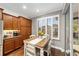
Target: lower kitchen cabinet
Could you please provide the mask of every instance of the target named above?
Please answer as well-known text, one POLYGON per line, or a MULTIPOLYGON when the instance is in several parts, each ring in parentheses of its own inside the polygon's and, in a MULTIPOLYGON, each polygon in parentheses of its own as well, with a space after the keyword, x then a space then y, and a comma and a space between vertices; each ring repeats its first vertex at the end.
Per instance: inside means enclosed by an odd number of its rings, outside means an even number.
POLYGON ((22 47, 23 43, 23 39, 22 41, 21 37, 14 37, 16 38, 6 39, 5 38, 3 45, 4 45, 3 48, 3 54, 5 55, 21 47, 22 47))
POLYGON ((19 41, 19 45, 22 46, 23 46, 23 41, 20 37, 19 41))
POLYGON ((19 38, 14 38, 14 48, 16 49, 20 47, 20 44, 19 46, 20 42, 19 38))
POLYGON ((4 44, 3 48, 4 54, 6 54, 14 50, 14 40, 12 39, 5 39, 4 42, 3 46, 4 44))

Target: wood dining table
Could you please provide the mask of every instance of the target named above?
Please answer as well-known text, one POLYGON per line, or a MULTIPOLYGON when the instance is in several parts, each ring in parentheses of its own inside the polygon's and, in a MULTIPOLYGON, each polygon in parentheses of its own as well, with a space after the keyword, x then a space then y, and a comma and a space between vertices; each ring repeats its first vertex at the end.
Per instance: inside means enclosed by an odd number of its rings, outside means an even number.
MULTIPOLYGON (((36 48, 40 49, 40 56, 41 56, 45 55, 43 53, 44 51, 43 50, 47 43, 48 43, 48 39, 43 39, 41 40, 37 43, 34 45, 32 45, 36 48)), ((27 39, 29 40, 24 40, 24 48, 26 45, 27 44, 33 40, 27 39)), ((33 41, 35 40, 34 38, 33 41)), ((27 48, 26 47, 26 49, 27 49, 27 48)), ((25 51, 25 50, 24 49, 24 51, 25 51)))
POLYGON ((43 39, 43 40, 36 44, 36 47, 40 49, 40 56, 43 56, 44 55, 44 51, 43 51, 45 46, 46 46, 49 40, 47 39, 43 39))

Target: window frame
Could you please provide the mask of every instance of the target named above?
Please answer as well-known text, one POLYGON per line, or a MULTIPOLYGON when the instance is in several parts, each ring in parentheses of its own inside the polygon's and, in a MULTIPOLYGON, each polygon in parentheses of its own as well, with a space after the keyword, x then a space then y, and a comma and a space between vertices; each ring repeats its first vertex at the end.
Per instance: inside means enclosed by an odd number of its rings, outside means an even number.
MULTIPOLYGON (((53 18, 50 20, 53 21, 52 20, 54 17, 58 17, 58 24, 57 22, 58 26, 58 37, 56 38, 57 37, 53 37, 53 27, 52 22, 51 22, 51 39, 54 40, 52 39, 57 40, 59 40, 60 34, 59 36, 60 32, 60 22, 59 13, 58 15, 48 16, 49 17, 44 17, 37 19, 37 25, 38 23, 37 28, 37 36, 38 34, 39 22, 38 24, 39 20, 43 20, 46 19, 45 22, 46 23, 45 26, 45 31, 46 33, 44 34, 47 34, 47 28, 48 22, 47 21, 48 19, 46 18, 53 18)), ((41 27, 41 29, 42 29, 42 28, 41 27)))

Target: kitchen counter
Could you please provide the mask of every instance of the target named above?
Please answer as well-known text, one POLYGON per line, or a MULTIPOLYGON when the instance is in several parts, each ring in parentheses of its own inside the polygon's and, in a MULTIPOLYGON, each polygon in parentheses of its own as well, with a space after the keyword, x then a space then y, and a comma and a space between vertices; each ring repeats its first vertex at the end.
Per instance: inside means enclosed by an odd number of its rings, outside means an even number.
POLYGON ((11 38, 4 38, 4 40, 7 39, 17 38, 21 36, 20 34, 19 36, 15 36, 11 38))

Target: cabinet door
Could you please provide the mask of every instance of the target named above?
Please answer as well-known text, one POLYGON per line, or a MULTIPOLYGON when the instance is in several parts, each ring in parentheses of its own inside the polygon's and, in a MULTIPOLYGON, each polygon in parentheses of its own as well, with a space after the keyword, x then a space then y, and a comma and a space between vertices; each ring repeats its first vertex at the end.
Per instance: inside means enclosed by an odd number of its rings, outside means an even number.
POLYGON ((16 17, 12 17, 13 25, 13 29, 16 30, 18 29, 18 18, 16 17))
POLYGON ((31 27, 27 27, 26 29, 27 37, 28 39, 31 34, 31 27))
POLYGON ((32 30, 30 26, 29 28, 29 35, 33 34, 32 33, 32 30))
POLYGON ((26 26, 31 26, 32 25, 32 21, 28 19, 26 19, 26 26))
POLYGON ((3 44, 5 45, 3 46, 4 48, 3 52, 4 50, 4 54, 6 54, 14 50, 14 40, 12 39, 5 39, 3 44))
POLYGON ((27 26, 32 26, 32 21, 30 20, 28 20, 29 25, 27 26))
POLYGON ((17 36, 17 38, 14 38, 14 48, 16 49, 20 47, 20 40, 17 36))
POLYGON ((20 21, 21 25, 22 26, 24 26, 22 27, 26 26, 26 19, 22 18, 20 18, 21 23, 20 21))
POLYGON ((8 30, 6 29, 12 29, 12 16, 11 16, 7 14, 3 14, 4 25, 4 29, 8 30))
POLYGON ((21 21, 18 17, 17 23, 18 21, 17 26, 18 24, 18 30, 20 30, 21 25, 21 21))
POLYGON ((21 27, 21 35, 27 35, 26 30, 27 32, 27 28, 25 27, 21 27))
POLYGON ((21 35, 19 38, 19 42, 20 48, 23 44, 23 37, 21 35))

